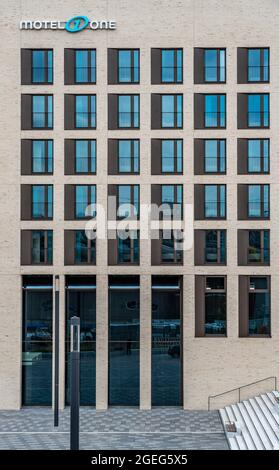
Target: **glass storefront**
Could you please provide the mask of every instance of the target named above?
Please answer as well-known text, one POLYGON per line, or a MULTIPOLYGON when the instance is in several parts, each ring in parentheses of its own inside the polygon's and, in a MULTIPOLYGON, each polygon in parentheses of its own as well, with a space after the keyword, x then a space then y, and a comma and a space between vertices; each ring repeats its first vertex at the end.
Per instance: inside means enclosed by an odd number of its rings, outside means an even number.
POLYGON ((80 405, 95 405, 96 398, 96 280, 94 276, 66 276, 66 343, 65 347, 66 361, 66 404, 70 404, 70 321, 71 317, 76 316, 80 317, 80 405))
POLYGON ((22 405, 28 406, 33 405, 52 405, 52 317, 53 313, 52 300, 52 276, 23 276, 23 314, 22 337, 22 405))
POLYGON ((109 281, 109 405, 139 406, 139 351, 140 319, 139 314, 140 310, 139 285, 139 277, 135 276, 110 276, 109 281))
POLYGON ((152 406, 178 406, 182 405, 182 353, 181 304, 181 280, 176 276, 153 276, 152 281, 152 406))

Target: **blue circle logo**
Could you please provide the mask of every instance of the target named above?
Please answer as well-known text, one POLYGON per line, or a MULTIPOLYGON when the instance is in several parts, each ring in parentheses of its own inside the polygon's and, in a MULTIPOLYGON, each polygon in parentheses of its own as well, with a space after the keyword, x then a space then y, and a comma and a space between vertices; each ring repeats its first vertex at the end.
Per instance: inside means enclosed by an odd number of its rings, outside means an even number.
POLYGON ((66 22, 65 28, 67 31, 72 33, 81 31, 87 27, 89 23, 89 19, 85 16, 75 16, 66 22))

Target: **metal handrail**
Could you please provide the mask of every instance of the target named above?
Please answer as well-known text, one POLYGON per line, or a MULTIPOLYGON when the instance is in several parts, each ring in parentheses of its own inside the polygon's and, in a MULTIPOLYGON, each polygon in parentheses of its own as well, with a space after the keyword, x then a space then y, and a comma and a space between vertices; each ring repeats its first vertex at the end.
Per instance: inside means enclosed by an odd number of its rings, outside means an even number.
POLYGON ((210 405, 211 399, 219 397, 226 394, 230 393, 234 391, 238 391, 239 403, 241 400, 241 390, 252 385, 254 385, 262 382, 268 380, 272 379, 274 380, 275 390, 277 390, 277 377, 275 376, 270 376, 263 379, 258 380, 232 389, 215 395, 209 395, 208 398, 208 411, 210 411, 210 405))

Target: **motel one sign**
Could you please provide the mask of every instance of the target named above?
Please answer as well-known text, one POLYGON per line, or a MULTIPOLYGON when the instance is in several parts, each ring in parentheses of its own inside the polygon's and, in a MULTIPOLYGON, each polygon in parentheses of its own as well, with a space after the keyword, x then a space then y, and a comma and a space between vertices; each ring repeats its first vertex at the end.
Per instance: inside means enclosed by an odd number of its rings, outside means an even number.
POLYGON ((65 30, 71 33, 79 32, 85 29, 98 30, 116 30, 116 21, 112 20, 96 20, 90 21, 88 17, 81 15, 70 18, 68 21, 48 20, 24 20, 20 21, 20 30, 39 30, 43 29, 58 30, 65 30))

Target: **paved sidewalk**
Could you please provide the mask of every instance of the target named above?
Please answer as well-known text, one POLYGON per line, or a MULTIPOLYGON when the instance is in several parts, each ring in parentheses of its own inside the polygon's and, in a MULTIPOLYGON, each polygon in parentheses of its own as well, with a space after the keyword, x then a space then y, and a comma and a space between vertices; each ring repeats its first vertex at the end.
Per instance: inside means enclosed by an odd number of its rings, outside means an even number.
MULTIPOLYGON (((174 449, 182 450, 199 449, 219 450, 228 449, 227 443, 220 420, 218 412, 196 411, 187 411, 175 408, 157 408, 147 411, 142 411, 132 408, 112 408, 107 411, 97 411, 92 408, 82 407, 80 414, 80 448, 92 450, 109 449, 118 450, 127 449, 165 449, 169 450, 174 449)), ((0 411, 0 449, 38 449, 53 450, 69 448, 69 408, 60 412, 60 424, 58 428, 53 428, 53 412, 48 408, 26 408, 19 411, 0 411)))

